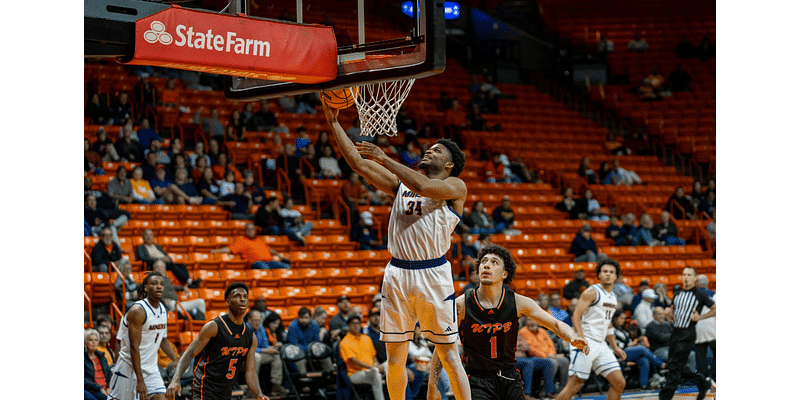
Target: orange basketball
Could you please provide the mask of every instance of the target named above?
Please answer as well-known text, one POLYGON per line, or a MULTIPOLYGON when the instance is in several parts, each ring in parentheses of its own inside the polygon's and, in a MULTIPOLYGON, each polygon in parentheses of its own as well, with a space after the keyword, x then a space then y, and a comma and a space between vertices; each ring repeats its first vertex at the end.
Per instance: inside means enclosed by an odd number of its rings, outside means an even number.
MULTIPOLYGON (((354 98, 350 88, 340 89, 341 90, 326 91, 322 92, 321 100, 330 106, 337 109, 343 109, 354 105, 354 98)), ((357 94, 357 88, 352 88, 352 91, 357 94)))

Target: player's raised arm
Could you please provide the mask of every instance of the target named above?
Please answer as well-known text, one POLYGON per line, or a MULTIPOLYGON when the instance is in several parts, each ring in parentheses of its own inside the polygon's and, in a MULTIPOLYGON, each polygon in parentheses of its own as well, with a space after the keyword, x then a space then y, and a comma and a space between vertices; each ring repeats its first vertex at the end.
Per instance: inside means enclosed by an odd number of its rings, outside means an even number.
POLYGON ((334 137, 343 156, 350 167, 359 175, 363 177, 371 184, 383 192, 394 196, 399 184, 399 179, 387 169, 372 160, 362 158, 356 149, 355 145, 347 135, 341 126, 338 121, 338 110, 333 108, 322 102, 322 107, 329 125, 333 132, 334 137))
POLYGON ((519 294, 515 294, 518 313, 518 316, 524 315, 535 320, 536 322, 555 333, 562 339, 579 349, 583 350, 586 355, 590 351, 585 340, 570 327, 565 323, 556 319, 553 315, 543 309, 533 300, 519 294))
MULTIPOLYGON (((369 156, 392 173, 412 191, 421 196, 441 200, 453 200, 466 198, 467 186, 460 178, 452 176, 438 179, 433 179, 390 158, 375 144, 367 142, 359 142, 356 146, 357 151, 361 154, 369 156)), ((447 150, 443 145, 433 145, 419 162, 428 161, 432 157, 450 157, 444 154, 447 150)), ((448 161, 444 164, 452 164, 452 161, 448 161)))
POLYGON ((212 320, 203 325, 199 333, 192 341, 180 358, 174 372, 173 378, 170 382, 165 395, 167 399, 175 400, 175 393, 180 391, 180 378, 189 366, 191 362, 202 350, 208 343, 210 339, 216 336, 217 332, 217 324, 212 320))

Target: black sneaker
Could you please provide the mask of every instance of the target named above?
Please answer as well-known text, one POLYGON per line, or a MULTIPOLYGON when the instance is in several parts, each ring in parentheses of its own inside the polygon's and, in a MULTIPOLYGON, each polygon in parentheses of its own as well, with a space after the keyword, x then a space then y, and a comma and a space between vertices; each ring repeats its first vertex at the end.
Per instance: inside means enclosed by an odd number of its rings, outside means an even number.
POLYGON ((711 386, 711 382, 710 382, 709 378, 706 378, 702 380, 702 384, 699 388, 699 390, 698 395, 696 399, 701 400, 705 399, 707 391, 708 391, 711 386))
POLYGON ((200 283, 204 280, 201 278, 196 278, 198 279, 194 279, 188 286, 188 288, 193 288, 191 289, 198 288, 199 288, 200 283))

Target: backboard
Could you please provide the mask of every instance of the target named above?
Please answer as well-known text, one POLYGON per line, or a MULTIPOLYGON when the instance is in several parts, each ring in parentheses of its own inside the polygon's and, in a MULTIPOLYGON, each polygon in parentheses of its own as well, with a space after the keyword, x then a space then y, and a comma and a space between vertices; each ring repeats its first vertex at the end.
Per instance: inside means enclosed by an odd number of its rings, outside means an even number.
POLYGON ((275 81, 225 75, 226 98, 238 100, 253 100, 352 87, 367 82, 382 82, 413 78, 418 79, 441 73, 445 67, 445 9, 443 0, 420 0, 416 7, 411 7, 410 17, 404 14, 400 4, 387 2, 383 0, 286 0, 270 1, 268 6, 260 5, 258 9, 250 8, 248 0, 234 0, 225 12, 245 14, 249 16, 308 24, 319 24, 333 26, 336 38, 338 55, 337 75, 333 80, 316 84, 275 81))

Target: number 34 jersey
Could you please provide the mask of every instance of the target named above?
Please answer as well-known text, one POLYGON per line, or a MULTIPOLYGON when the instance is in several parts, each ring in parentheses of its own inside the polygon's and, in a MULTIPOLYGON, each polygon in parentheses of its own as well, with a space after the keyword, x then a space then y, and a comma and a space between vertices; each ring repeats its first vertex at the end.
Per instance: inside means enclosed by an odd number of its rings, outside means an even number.
POLYGON ((463 361, 467 371, 495 371, 512 369, 516 367, 515 353, 519 326, 517 310, 514 292, 505 286, 499 305, 495 308, 485 308, 480 305, 475 290, 470 290, 465 293, 465 315, 459 327, 464 352, 463 361))
POLYGON ((451 235, 461 218, 449 206, 445 200, 439 200, 423 197, 413 192, 400 182, 391 210, 391 214, 388 229, 388 250, 393 257, 403 260, 416 261, 435 259, 441 257, 449 251, 451 235))

